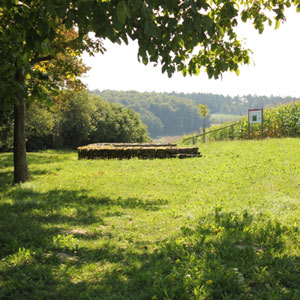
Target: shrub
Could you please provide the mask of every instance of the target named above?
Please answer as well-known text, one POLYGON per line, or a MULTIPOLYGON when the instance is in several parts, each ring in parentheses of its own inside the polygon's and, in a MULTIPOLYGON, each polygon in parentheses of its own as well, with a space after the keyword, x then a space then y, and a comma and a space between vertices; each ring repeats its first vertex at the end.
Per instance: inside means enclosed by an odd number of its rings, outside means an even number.
MULTIPOLYGON (((53 148, 57 149, 62 148, 68 148, 75 149, 79 146, 90 143, 103 142, 146 142, 150 140, 147 128, 142 122, 138 114, 132 110, 116 104, 111 104, 96 96, 91 96, 86 92, 76 93, 72 91, 63 91, 58 96, 53 99, 54 105, 48 106, 39 102, 34 102, 26 109, 26 144, 27 150, 32 151, 53 148)), ((8 111, 0 110, 0 151, 10 151, 13 147, 13 110, 8 111)))
POLYGON ((54 119, 54 115, 50 112, 48 108, 43 106, 36 103, 32 103, 26 112, 26 147, 28 151, 34 151, 42 149, 52 148, 53 140, 54 119))
POLYGON ((93 129, 92 127, 91 116, 95 109, 93 105, 85 93, 76 94, 68 92, 64 96, 63 102, 61 105, 61 109, 59 113, 58 131, 58 137, 62 144, 63 148, 69 148, 73 149, 88 142, 91 133, 93 129))
POLYGON ((147 131, 147 127, 143 124, 138 114, 132 110, 124 107, 120 105, 106 102, 100 98, 95 96, 89 96, 95 105, 95 109, 92 115, 92 119, 93 129, 89 140, 91 143, 100 142, 146 142, 151 140, 147 131))
POLYGON ((13 128, 14 124, 13 117, 13 109, 9 109, 5 110, 0 108, 0 151, 3 152, 11 151, 13 148, 13 128))

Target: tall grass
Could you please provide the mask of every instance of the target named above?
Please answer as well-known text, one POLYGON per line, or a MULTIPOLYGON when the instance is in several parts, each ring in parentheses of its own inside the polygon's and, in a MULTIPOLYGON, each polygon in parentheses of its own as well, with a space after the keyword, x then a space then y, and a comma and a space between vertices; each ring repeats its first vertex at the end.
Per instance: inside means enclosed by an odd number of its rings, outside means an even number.
POLYGON ((182 160, 177 159, 157 160, 77 160, 77 153, 57 152, 52 151, 28 154, 31 181, 20 185, 11 185, 12 180, 13 162, 11 154, 0 154, 0 299, 149 299, 300 299, 300 205, 300 139, 272 139, 261 141, 242 141, 209 143, 200 146, 201 158, 182 160))

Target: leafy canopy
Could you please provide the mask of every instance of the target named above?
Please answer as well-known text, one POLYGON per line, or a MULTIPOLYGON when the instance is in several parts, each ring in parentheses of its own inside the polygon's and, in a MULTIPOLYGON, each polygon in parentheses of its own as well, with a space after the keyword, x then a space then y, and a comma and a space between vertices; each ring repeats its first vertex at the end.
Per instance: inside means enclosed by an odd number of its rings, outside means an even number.
POLYGON ((244 49, 236 33, 236 27, 241 20, 245 22, 250 19, 255 27, 261 33, 264 29, 265 23, 271 24, 275 20, 277 28, 280 21, 284 21, 284 9, 294 4, 300 10, 300 0, 213 0, 209 1, 179 0, 162 1, 158 0, 78 0, 74 1, 58 0, 2 0, 0 6, 0 38, 1 46, 0 50, 1 64, 0 74, 1 78, 0 89, 1 96, 10 88, 18 89, 28 95, 26 87, 17 84, 15 79, 16 70, 21 71, 24 76, 31 73, 35 63, 57 55, 62 52, 70 51, 75 55, 80 55, 84 50, 92 53, 96 51, 104 51, 102 44, 103 39, 107 38, 116 43, 128 43, 128 39, 138 40, 139 46, 138 58, 146 65, 149 61, 162 64, 162 72, 167 72, 170 77, 175 71, 180 71, 184 74, 198 74, 201 68, 205 69, 209 77, 218 78, 220 74, 228 70, 237 72, 240 64, 249 63, 249 50, 244 49), (70 30, 75 29, 77 33, 77 37, 59 44, 57 38, 59 30, 70 30), (94 32, 97 40, 92 40, 88 38, 88 32, 94 32))
POLYGON ((47 1, 26 1, 22 2, 17 1, 2 1, 0 5, 0 40, 1 44, 0 51, 1 64, 0 69, 0 96, 1 104, 10 104, 15 101, 16 95, 32 100, 37 99, 45 98, 63 88, 69 88, 76 89, 84 87, 78 78, 89 69, 84 65, 79 57, 84 51, 98 51, 101 47, 100 41, 93 41, 87 36, 80 36, 77 28, 73 27, 67 28, 64 20, 59 18, 54 12, 50 13, 47 1))

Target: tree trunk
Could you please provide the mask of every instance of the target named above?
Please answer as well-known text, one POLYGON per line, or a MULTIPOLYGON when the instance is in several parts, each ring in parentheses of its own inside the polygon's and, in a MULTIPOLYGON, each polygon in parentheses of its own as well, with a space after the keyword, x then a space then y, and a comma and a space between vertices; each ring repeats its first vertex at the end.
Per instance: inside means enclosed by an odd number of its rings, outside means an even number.
MULTIPOLYGON (((20 93, 18 93, 16 99, 17 97, 17 102, 14 106, 14 183, 26 182, 29 178, 27 162, 26 156, 25 135, 25 105, 24 96, 20 93)), ((17 72, 16 79, 19 83, 19 84, 24 85, 24 78, 21 72, 17 72)))

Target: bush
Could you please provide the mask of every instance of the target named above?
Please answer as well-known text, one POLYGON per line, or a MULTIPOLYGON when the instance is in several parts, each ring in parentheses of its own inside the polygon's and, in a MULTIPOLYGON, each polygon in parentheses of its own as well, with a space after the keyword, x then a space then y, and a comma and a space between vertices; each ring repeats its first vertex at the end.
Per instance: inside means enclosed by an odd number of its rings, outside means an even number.
POLYGON ((13 129, 14 125, 13 116, 13 109, 9 109, 3 110, 0 109, 0 151, 3 152, 11 151, 13 148, 13 129))
POLYGON ((93 129, 91 120, 92 120, 91 116, 95 109, 93 105, 88 97, 85 93, 76 94, 68 92, 62 95, 63 101, 58 112, 58 120, 57 124, 58 128, 57 130, 59 143, 62 147, 67 148, 75 149, 75 148, 88 142, 91 133, 93 129))
POLYGON ((117 104, 108 103, 98 97, 94 96, 88 96, 93 102, 95 106, 95 110, 92 115, 92 119, 93 129, 89 140, 91 143, 100 142, 146 142, 151 140, 147 131, 147 127, 142 123, 138 114, 132 110, 117 104))
POLYGON ((32 105, 27 109, 25 117, 26 131, 26 147, 28 151, 34 151, 43 149, 52 148, 53 146, 53 139, 54 119, 54 115, 50 112, 48 108, 43 106, 36 103, 32 103, 32 105))
MULTIPOLYGON (((138 114, 132 110, 116 104, 111 104, 96 96, 92 96, 85 92, 77 93, 70 91, 64 91, 52 101, 55 102, 51 107, 39 102, 33 102, 27 108, 25 117, 26 133, 26 146, 28 151, 34 151, 52 148, 56 149, 63 148, 68 148, 75 149, 79 146, 90 143, 105 142, 146 142, 150 140, 147 128, 142 122, 138 114)), ((11 151, 13 148, 13 110, 0 111, 0 151, 11 151)))

